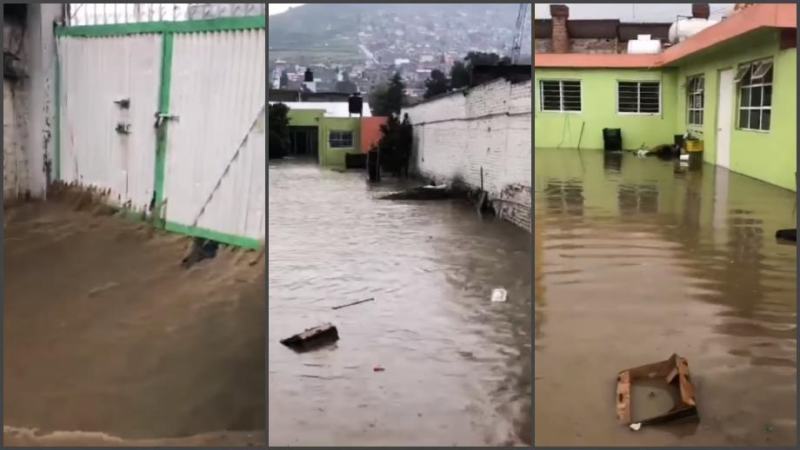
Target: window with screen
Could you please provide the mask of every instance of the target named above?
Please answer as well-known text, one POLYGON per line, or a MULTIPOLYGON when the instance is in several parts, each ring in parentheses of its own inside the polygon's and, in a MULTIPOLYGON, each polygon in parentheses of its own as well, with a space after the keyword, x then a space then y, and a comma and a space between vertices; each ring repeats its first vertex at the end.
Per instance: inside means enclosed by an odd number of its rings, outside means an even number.
POLYGON ((618 113, 645 114, 656 114, 660 113, 660 82, 640 82, 618 81, 618 113))
POLYGON ((566 112, 581 112, 581 85, 580 81, 553 80, 540 80, 540 91, 541 111, 566 112))
POLYGON ((764 131, 769 131, 771 122, 771 100, 773 77, 772 60, 754 62, 740 66, 737 72, 735 80, 739 87, 738 127, 742 129, 764 131))
POLYGON ((704 78, 701 74, 700 76, 689 77, 687 84, 687 118, 688 124, 701 126, 703 123, 704 99, 704 78))

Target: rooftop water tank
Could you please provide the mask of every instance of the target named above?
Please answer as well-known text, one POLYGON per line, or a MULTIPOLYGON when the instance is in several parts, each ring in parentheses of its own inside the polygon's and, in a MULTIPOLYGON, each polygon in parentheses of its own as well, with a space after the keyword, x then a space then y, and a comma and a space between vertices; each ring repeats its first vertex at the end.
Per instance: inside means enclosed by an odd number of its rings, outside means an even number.
POLYGON ((627 53, 632 54, 656 54, 661 52, 661 44, 660 40, 655 40, 651 39, 651 35, 638 35, 636 40, 630 40, 627 44, 627 53))
POLYGON ((697 33, 711 26, 716 25, 720 21, 697 18, 690 18, 686 19, 680 19, 671 25, 668 35, 670 43, 675 43, 680 42, 697 33))

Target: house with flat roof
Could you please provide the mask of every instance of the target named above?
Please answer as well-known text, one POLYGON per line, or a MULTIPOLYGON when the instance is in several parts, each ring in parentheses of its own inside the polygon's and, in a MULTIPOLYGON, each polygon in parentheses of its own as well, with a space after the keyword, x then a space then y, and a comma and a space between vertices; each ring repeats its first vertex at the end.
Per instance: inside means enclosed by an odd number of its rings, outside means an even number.
MULTIPOLYGON (((363 162, 364 155, 380 136, 380 125, 386 122, 384 117, 372 117, 370 106, 366 101, 363 102, 361 115, 351 113, 348 101, 328 100, 324 101, 282 101, 289 109, 288 115, 290 139, 289 156, 313 158, 323 167, 343 169, 353 164, 360 166, 363 162)), ((279 102, 270 100, 270 105, 279 102)))
POLYGON ((755 4, 735 12, 720 22, 707 27, 661 51, 650 53, 572 53, 568 51, 535 54, 535 148, 565 148, 604 149, 603 128, 620 129, 623 147, 628 150, 673 143, 675 136, 687 134, 700 142, 704 161, 796 192, 797 60, 797 4, 755 4))

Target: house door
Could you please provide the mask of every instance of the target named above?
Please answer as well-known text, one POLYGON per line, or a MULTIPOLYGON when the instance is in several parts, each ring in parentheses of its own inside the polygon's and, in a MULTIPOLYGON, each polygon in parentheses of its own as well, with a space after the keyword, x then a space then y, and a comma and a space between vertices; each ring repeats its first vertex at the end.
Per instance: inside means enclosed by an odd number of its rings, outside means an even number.
POLYGON ((720 72, 719 80, 717 129, 716 138, 716 164, 729 170, 730 166, 731 129, 733 122, 733 109, 734 79, 734 73, 733 69, 728 69, 720 72))

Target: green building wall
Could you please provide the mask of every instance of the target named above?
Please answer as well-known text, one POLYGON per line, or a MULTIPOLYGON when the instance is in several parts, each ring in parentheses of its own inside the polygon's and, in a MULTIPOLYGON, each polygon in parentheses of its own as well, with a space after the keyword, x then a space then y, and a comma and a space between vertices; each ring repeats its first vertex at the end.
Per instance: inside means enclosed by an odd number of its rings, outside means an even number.
MULTIPOLYGON (((767 30, 697 55, 680 63, 678 79, 683 93, 687 77, 703 74, 705 79, 704 98, 704 118, 702 128, 687 124, 686 95, 678 96, 678 113, 676 133, 690 132, 704 141, 704 160, 712 164, 716 163, 716 139, 719 75, 723 69, 735 69, 739 64, 768 57, 773 57, 773 87, 770 131, 756 131, 739 129, 735 105, 731 127, 730 170, 792 190, 796 190, 795 180, 796 164, 796 113, 797 109, 796 76, 796 48, 779 50, 779 31, 767 30)), ((733 92, 734 104, 738 106, 738 92, 733 92)))
POLYGON ((361 154, 359 141, 360 137, 360 118, 324 118, 320 130, 320 164, 324 167, 342 169, 346 168, 345 161, 347 154, 361 154), (349 148, 331 148, 329 144, 329 136, 332 131, 351 131, 353 134, 353 146, 349 148))
POLYGON ((735 69, 739 64, 768 57, 773 57, 772 123, 770 131, 754 131, 738 129, 736 109, 739 94, 733 93, 734 111, 731 127, 730 170, 788 189, 796 191, 796 52, 795 48, 780 50, 779 45, 780 33, 776 30, 764 30, 684 59, 674 66, 655 69, 565 69, 536 68, 535 73, 535 148, 576 148, 579 142, 582 149, 603 149, 602 128, 621 128, 624 149, 630 150, 662 144, 672 144, 674 134, 682 134, 688 131, 704 141, 704 161, 712 164, 716 163, 716 138, 719 71, 729 68, 735 69), (662 88, 662 107, 659 115, 626 115, 616 113, 616 91, 618 81, 641 81, 660 80, 662 88), (582 113, 541 112, 539 85, 540 80, 581 80, 582 113), (689 126, 687 122, 686 103, 686 78, 700 74, 705 76, 704 99, 704 118, 702 127, 689 126))
POLYGON ((603 149, 602 129, 607 128, 618 128, 622 130, 623 149, 638 149, 643 145, 647 147, 672 142, 675 128, 676 108, 676 70, 561 69, 537 69, 535 71, 535 147, 546 148, 576 148, 580 142, 580 149, 603 149), (617 106, 617 81, 661 81, 661 110, 659 114, 618 114, 616 110, 617 106), (582 111, 578 113, 547 112, 541 111, 540 94, 540 80, 581 80, 582 111))
POLYGON ((288 114, 289 126, 318 126, 318 142, 319 164, 324 167, 341 169, 345 168, 345 154, 360 154, 360 118, 330 118, 324 117, 325 110, 297 110, 290 109, 288 114), (329 144, 330 131, 353 131, 353 146, 349 148, 331 148, 329 144))

